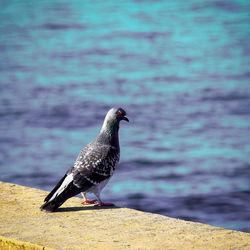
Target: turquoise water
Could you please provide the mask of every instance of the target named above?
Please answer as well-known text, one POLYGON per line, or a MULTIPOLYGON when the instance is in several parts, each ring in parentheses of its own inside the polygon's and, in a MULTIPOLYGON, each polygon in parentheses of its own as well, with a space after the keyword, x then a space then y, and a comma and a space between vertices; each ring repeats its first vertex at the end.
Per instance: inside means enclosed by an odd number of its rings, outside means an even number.
POLYGON ((103 199, 118 205, 223 227, 249 232, 250 169, 250 5, 248 1, 130 1, 0 1, 0 154, 1 180, 49 190, 73 163, 81 149, 96 136, 108 109, 114 106, 122 106, 127 112, 130 122, 121 124, 120 132, 121 158, 118 169, 103 193, 103 199))

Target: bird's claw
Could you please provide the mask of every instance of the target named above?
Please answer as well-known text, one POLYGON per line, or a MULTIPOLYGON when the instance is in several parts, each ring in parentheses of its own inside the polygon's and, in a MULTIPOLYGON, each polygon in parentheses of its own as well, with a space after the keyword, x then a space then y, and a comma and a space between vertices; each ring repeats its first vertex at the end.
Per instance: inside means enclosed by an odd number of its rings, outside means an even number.
POLYGON ((82 205, 95 204, 96 202, 96 200, 86 200, 81 203, 82 205))

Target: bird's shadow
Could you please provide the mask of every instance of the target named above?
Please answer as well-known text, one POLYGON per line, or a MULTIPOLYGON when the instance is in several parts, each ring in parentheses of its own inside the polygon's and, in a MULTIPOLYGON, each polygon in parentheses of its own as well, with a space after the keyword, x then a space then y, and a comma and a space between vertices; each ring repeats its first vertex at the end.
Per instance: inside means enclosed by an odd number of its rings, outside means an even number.
POLYGON ((95 210, 112 209, 116 209, 121 207, 119 207, 114 205, 112 206, 81 206, 69 207, 65 207, 59 208, 54 212, 73 212, 82 211, 95 210))

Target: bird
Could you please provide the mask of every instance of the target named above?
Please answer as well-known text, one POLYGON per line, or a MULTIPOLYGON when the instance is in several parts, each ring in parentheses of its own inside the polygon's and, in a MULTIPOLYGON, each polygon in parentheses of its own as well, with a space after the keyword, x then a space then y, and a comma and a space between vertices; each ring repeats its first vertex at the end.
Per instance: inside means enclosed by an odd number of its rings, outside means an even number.
POLYGON ((120 108, 111 108, 106 115, 99 134, 94 140, 85 146, 78 156, 73 166, 70 168, 44 200, 44 204, 39 209, 46 212, 55 212, 65 201, 74 196, 81 193, 83 197, 83 204, 90 204, 95 203, 99 206, 110 206, 114 204, 110 203, 105 203, 101 200, 100 195, 101 192, 112 176, 119 161, 120 155, 119 137, 118 134, 120 121, 123 120, 129 122, 124 109, 120 108), (92 193, 96 196, 97 200, 92 200, 88 201, 86 197, 86 193, 92 193))

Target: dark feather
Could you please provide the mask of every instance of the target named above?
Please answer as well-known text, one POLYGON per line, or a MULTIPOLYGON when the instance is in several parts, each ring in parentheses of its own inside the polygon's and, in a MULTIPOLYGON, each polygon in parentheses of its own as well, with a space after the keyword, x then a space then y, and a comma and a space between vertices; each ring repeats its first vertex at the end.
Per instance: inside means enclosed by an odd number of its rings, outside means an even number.
POLYGON ((54 211, 60 206, 68 199, 76 195, 82 191, 74 185, 73 182, 71 182, 64 191, 54 198, 53 200, 49 201, 48 201, 41 206, 40 209, 47 212, 52 212, 54 211))
POLYGON ((45 202, 48 201, 49 201, 49 200, 61 185, 66 177, 67 177, 67 174, 65 174, 63 178, 59 181, 52 191, 48 194, 44 200, 45 202))

